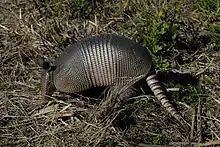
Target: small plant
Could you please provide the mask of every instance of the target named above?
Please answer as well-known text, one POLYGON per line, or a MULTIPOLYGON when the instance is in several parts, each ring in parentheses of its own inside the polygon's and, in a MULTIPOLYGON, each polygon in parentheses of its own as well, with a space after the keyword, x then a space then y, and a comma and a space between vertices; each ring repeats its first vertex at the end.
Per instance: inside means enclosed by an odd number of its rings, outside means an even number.
POLYGON ((72 0, 70 4, 71 4, 71 7, 75 13, 76 15, 77 13, 78 17, 80 17, 88 19, 96 13, 97 13, 97 12, 99 8, 97 7, 98 5, 98 3, 102 2, 98 0, 90 0, 92 1, 84 0, 72 0))
POLYGON ((189 84, 187 85, 182 85, 178 84, 168 83, 168 87, 175 87, 173 86, 180 88, 180 93, 177 94, 179 95, 172 94, 172 99, 175 99, 177 101, 181 101, 192 107, 194 107, 199 101, 201 102, 205 102, 206 93, 204 88, 201 85, 193 86, 189 84))
POLYGON ((152 55, 156 66, 156 69, 160 69, 167 68, 169 65, 168 61, 165 55, 166 55, 168 50, 165 50, 171 46, 176 36, 177 30, 179 26, 175 21, 176 20, 166 20, 165 17, 168 13, 166 9, 161 9, 156 12, 152 13, 147 10, 141 10, 141 12, 137 12, 137 17, 133 20, 127 22, 123 24, 122 23, 123 27, 121 27, 119 31, 123 34, 125 33, 132 37, 134 39, 141 43, 143 46, 147 48, 152 55), (127 31, 130 30, 129 32, 127 31))
POLYGON ((211 42, 213 43, 217 43, 215 44, 220 45, 220 23, 213 23, 212 25, 211 23, 208 29, 208 30, 210 33, 211 42))
POLYGON ((170 141, 169 140, 166 135, 163 134, 159 134, 155 136, 154 139, 154 144, 159 144, 157 145, 166 144, 170 141))
POLYGON ((45 7, 47 11, 48 14, 51 14, 47 16, 50 17, 54 17, 54 16, 63 18, 66 17, 70 19, 75 18, 91 19, 89 18, 95 15, 94 14, 98 13, 100 7, 96 7, 102 3, 102 0, 90 0, 92 1, 84 0, 75 0, 59 1, 61 0, 53 1, 42 0, 39 2, 41 7, 45 7))
POLYGON ((220 1, 218 0, 200 0, 199 4, 200 8, 203 12, 210 13, 215 13, 216 17, 218 15, 220 15, 220 1))
POLYGON ((153 53, 158 53, 158 52, 163 50, 163 46, 166 46, 162 43, 166 43, 168 41, 173 41, 171 40, 175 38, 176 27, 173 23, 173 22, 166 21, 162 20, 164 19, 165 12, 162 11, 162 10, 156 14, 152 17, 152 21, 150 25, 149 31, 149 35, 144 38, 143 45, 146 46, 150 44, 151 44, 152 49, 153 53))
POLYGON ((155 59, 155 63, 157 63, 153 66, 155 66, 155 69, 165 69, 169 67, 169 63, 167 59, 166 59, 161 56, 156 58, 155 59))

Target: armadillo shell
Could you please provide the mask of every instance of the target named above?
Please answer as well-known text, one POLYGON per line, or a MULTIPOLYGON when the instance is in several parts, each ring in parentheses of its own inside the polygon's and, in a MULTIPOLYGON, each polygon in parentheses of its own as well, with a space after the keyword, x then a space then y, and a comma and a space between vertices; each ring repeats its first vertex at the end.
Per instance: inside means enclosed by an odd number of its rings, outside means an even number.
POLYGON ((88 89, 92 87, 109 86, 114 85, 125 84, 132 79, 138 80, 143 77, 147 75, 151 68, 152 62, 151 57, 146 48, 143 47, 139 44, 125 37, 120 36, 111 34, 103 34, 82 39, 68 47, 66 51, 59 56, 55 61, 56 69, 53 73, 53 81, 55 86, 59 91, 71 93, 75 92, 79 92, 88 89))

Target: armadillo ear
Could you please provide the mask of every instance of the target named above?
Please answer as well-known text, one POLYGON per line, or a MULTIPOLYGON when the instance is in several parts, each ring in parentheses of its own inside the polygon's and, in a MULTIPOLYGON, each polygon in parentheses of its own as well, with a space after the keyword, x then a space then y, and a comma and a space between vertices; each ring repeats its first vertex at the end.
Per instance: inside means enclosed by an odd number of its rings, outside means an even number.
POLYGON ((49 72, 54 71, 56 68, 56 66, 52 65, 50 62, 44 61, 42 66, 44 70, 47 70, 49 72))
POLYGON ((44 62, 45 62, 45 58, 44 58, 39 55, 37 55, 36 59, 36 63, 40 66, 42 67, 44 62))
POLYGON ((52 63, 51 62, 46 60, 46 58, 42 57, 38 55, 37 55, 36 59, 36 63, 40 66, 45 70, 50 71, 55 70, 56 67, 52 65, 52 63))
POLYGON ((45 61, 44 61, 42 65, 42 68, 45 70, 50 70, 51 66, 49 62, 45 61))

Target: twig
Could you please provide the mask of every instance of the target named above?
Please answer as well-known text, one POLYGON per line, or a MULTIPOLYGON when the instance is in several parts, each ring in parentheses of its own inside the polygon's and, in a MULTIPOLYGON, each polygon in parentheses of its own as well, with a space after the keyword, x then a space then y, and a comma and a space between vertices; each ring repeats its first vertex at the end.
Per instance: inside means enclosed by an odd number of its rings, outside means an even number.
POLYGON ((194 145, 194 147, 203 147, 207 146, 220 145, 220 140, 211 140, 213 141, 208 141, 203 143, 189 142, 171 142, 170 144, 175 146, 178 145, 189 145, 187 146, 191 145, 194 145))
POLYGON ((202 135, 201 122, 201 108, 200 99, 199 102, 197 110, 197 128, 198 138, 199 136, 198 141, 201 142, 202 140, 202 135))
POLYGON ((194 128, 195 124, 195 113, 196 113, 194 108, 193 112, 191 125, 191 129, 190 140, 192 140, 194 135, 193 133, 194 133, 195 126, 194 128))

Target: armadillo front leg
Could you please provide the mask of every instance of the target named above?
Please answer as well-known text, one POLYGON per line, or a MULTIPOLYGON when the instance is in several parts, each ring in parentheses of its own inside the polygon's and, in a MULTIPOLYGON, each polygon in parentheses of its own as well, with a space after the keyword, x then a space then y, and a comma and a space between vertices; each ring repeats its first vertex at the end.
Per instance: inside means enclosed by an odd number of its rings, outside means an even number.
POLYGON ((190 126, 182 117, 174 108, 170 103, 166 96, 164 91, 161 85, 161 83, 158 79, 157 75, 154 69, 152 71, 151 69, 151 74, 148 75, 146 79, 147 83, 154 94, 156 98, 167 111, 177 120, 183 125, 186 126, 187 123, 187 126, 190 126))

